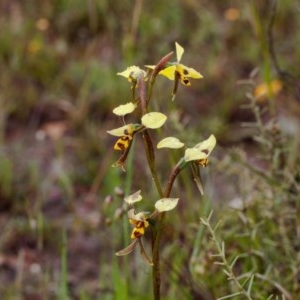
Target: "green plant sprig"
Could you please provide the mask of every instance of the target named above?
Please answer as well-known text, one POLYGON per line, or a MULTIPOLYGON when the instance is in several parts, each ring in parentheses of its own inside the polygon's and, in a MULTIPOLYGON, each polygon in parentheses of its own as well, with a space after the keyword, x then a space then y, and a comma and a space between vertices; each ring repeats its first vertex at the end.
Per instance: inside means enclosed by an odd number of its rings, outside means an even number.
POLYGON ((212 255, 212 256, 220 259, 221 260, 214 263, 223 267, 223 272, 227 275, 228 280, 233 281, 239 291, 237 292, 217 299, 222 300, 232 298, 241 295, 245 296, 245 299, 252 300, 251 291, 252 286, 254 278, 254 274, 250 274, 242 284, 240 282, 233 272, 233 268, 239 257, 237 255, 230 264, 228 260, 227 261, 225 250, 225 245, 224 241, 219 242, 216 235, 216 231, 220 224, 220 222, 218 222, 214 229, 210 224, 210 220, 212 216, 213 212, 211 212, 207 218, 200 218, 201 223, 207 228, 210 234, 212 240, 217 249, 217 253, 212 255), (247 290, 243 287, 248 283, 248 287, 247 290))

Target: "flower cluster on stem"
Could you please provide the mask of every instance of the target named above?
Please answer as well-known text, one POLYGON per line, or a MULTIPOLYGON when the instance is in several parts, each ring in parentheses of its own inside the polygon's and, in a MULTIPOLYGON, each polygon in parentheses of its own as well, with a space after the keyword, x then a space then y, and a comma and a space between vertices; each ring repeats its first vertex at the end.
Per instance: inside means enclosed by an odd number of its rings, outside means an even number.
POLYGON ((128 218, 129 222, 133 227, 131 235, 132 242, 123 249, 117 252, 116 255, 121 256, 130 254, 138 246, 142 256, 148 264, 153 267, 153 291, 154 299, 160 299, 160 253, 159 251, 160 241, 163 234, 163 223, 167 212, 176 208, 179 198, 174 198, 170 197, 174 182, 181 171, 188 165, 192 167, 194 178, 202 194, 203 189, 200 177, 199 167, 205 167, 208 163, 208 158, 216 144, 216 139, 214 135, 210 135, 206 140, 202 141, 191 147, 186 146, 185 143, 174 137, 167 137, 160 141, 155 147, 149 131, 162 128, 167 120, 167 115, 161 112, 151 110, 151 102, 153 87, 159 74, 175 82, 171 94, 171 99, 174 100, 178 89, 179 82, 186 86, 191 86, 190 78, 195 79, 199 79, 203 78, 199 72, 192 68, 185 66, 181 61, 184 51, 183 47, 176 42, 175 44, 176 54, 176 61, 170 62, 173 52, 168 53, 155 65, 146 65, 144 70, 137 66, 132 66, 117 74, 127 79, 131 86, 131 94, 132 100, 113 109, 113 113, 121 118, 122 122, 122 126, 108 131, 107 132, 117 138, 113 149, 122 153, 119 158, 112 166, 119 167, 125 172, 125 163, 132 146, 132 141, 142 135, 145 150, 145 154, 148 166, 155 184, 158 196, 153 202, 153 212, 148 212, 140 211, 136 212, 135 207, 143 198, 140 190, 128 196, 124 199, 128 206, 128 218), (157 174, 156 159, 156 150, 165 148, 176 149, 182 153, 182 156, 171 171, 164 188, 157 174), (143 238, 147 230, 151 230, 151 245, 152 251, 151 256, 147 253, 143 244, 143 238), (130 113, 139 108, 140 116, 138 122, 134 123, 127 123, 125 120, 130 113))

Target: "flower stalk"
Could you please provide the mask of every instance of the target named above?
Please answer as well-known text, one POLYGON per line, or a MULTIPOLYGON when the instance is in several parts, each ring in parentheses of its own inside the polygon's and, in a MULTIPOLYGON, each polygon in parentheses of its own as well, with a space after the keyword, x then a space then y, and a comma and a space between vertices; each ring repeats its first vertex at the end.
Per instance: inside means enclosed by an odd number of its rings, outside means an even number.
POLYGON ((142 135, 147 165, 150 171, 159 199, 155 202, 153 211, 149 213, 145 212, 135 212, 135 205, 142 200, 141 190, 123 198, 129 207, 128 214, 129 223, 134 227, 130 237, 132 241, 129 245, 115 254, 119 256, 129 255, 139 246, 140 252, 146 263, 152 266, 152 274, 153 296, 155 300, 161 299, 161 278, 160 259, 161 251, 160 246, 164 231, 164 224, 167 212, 173 210, 177 205, 179 198, 170 198, 175 180, 182 170, 188 165, 192 166, 195 180, 199 186, 200 177, 198 167, 205 167, 208 161, 208 157, 214 148, 216 143, 216 138, 212 135, 206 140, 197 144, 193 147, 189 148, 175 137, 168 137, 164 139, 157 144, 157 149, 165 148, 178 149, 185 147, 184 152, 176 165, 172 170, 166 182, 165 190, 159 176, 156 164, 156 152, 150 132, 150 130, 155 130, 162 127, 167 120, 167 115, 160 112, 151 111, 151 102, 154 85, 159 74, 169 79, 174 81, 174 87, 172 93, 174 99, 178 88, 179 82, 186 87, 191 85, 190 78, 195 79, 203 78, 201 74, 192 68, 186 66, 181 63, 181 59, 184 52, 184 48, 175 42, 176 52, 176 61, 169 62, 173 54, 173 51, 162 57, 156 65, 150 65, 146 66, 147 72, 137 66, 132 66, 117 74, 126 78, 131 84, 131 90, 132 102, 117 106, 112 113, 122 117, 124 126, 108 131, 108 133, 119 138, 115 144, 114 149, 121 152, 121 156, 113 166, 119 166, 125 171, 124 166, 129 153, 132 149, 133 142, 137 137, 142 135), (140 105, 140 122, 126 124, 125 116, 129 115, 140 105), (152 258, 148 255, 142 241, 145 234, 151 228, 151 236, 152 258))
POLYGON ((163 57, 157 64, 154 68, 151 74, 150 78, 150 82, 148 88, 147 100, 147 104, 149 103, 152 95, 153 88, 155 81, 156 78, 160 71, 164 69, 167 63, 173 54, 174 52, 172 51, 163 57))
MULTIPOLYGON (((155 230, 153 236, 152 250, 153 262, 153 274, 152 278, 153 282, 153 294, 155 300, 160 300, 160 287, 161 283, 160 272, 160 253, 159 248, 163 232, 164 221, 166 216, 166 212, 163 212, 158 215, 156 223, 155 230)), ((168 181, 167 186, 163 194, 165 198, 169 197, 175 180, 181 170, 180 165, 181 160, 173 170, 170 175, 168 181)), ((157 212, 155 210, 154 214, 157 212)))

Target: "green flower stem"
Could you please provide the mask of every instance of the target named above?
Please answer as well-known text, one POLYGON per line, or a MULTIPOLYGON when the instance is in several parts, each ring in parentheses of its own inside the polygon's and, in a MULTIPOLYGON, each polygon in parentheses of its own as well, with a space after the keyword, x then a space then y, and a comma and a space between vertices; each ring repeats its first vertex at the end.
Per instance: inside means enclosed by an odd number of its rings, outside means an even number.
POLYGON ((147 99, 146 100, 147 105, 149 104, 152 94, 152 92, 156 77, 160 71, 164 69, 167 63, 173 54, 173 51, 166 55, 158 62, 153 71, 151 75, 150 80, 148 87, 147 99))
POLYGON ((185 162, 183 158, 177 163, 177 164, 174 168, 169 177, 168 181, 167 186, 164 192, 164 197, 167 198, 169 197, 175 180, 178 175, 185 165, 185 162))
POLYGON ((160 287, 161 283, 160 270, 160 265, 159 246, 163 230, 163 225, 165 217, 165 212, 159 214, 155 227, 153 231, 152 255, 153 267, 152 275, 153 289, 153 295, 155 300, 160 300, 160 287))
POLYGON ((163 193, 162 188, 160 183, 155 165, 155 157, 153 144, 150 136, 148 131, 146 129, 143 134, 145 150, 146 150, 146 155, 149 167, 157 190, 159 195, 162 199, 163 196, 163 193))
POLYGON ((146 104, 148 105, 151 98, 153 88, 155 81, 156 76, 153 76, 153 73, 150 79, 150 82, 148 86, 148 91, 147 95, 146 104))
MULTIPOLYGON (((155 300, 160 300, 160 267, 159 260, 160 262, 159 253, 159 242, 161 238, 162 231, 160 227, 161 227, 164 218, 163 214, 160 214, 156 226, 153 226, 152 247, 152 251, 153 271, 152 275, 153 287, 153 294, 155 300)), ((149 132, 146 129, 143 134, 145 150, 146 150, 146 155, 148 162, 149 167, 155 184, 160 197, 163 198, 163 193, 162 188, 160 182, 158 178, 157 171, 155 165, 155 157, 153 145, 149 132)))
POLYGON ((136 96, 135 94, 137 82, 133 82, 131 87, 132 97, 133 102, 135 102, 136 96))
MULTIPOLYGON (((153 294, 155 300, 160 300, 160 287, 161 283, 160 274, 160 267, 159 246, 161 238, 163 222, 165 217, 165 213, 159 214, 157 222, 153 229, 152 248, 153 274, 152 278, 153 282, 153 294)), ((176 172, 176 175, 168 181, 167 189, 164 194, 158 177, 158 176, 155 164, 155 154, 152 140, 148 131, 146 129, 143 134, 144 145, 147 159, 150 170, 157 190, 160 197, 163 198, 166 193, 169 195, 171 191, 173 183, 175 179, 179 172, 180 171, 176 172)), ((154 69, 150 78, 150 81, 148 85, 148 90, 146 96, 146 89, 145 80, 143 76, 139 77, 138 82, 138 88, 141 105, 142 115, 145 115, 147 112, 147 108, 151 98, 154 84, 157 75, 159 71, 163 69, 173 53, 173 51, 162 58, 158 63, 154 69)))
MULTIPOLYGON (((163 231, 163 226, 166 214, 165 212, 161 212, 163 213, 158 213, 158 217, 154 231, 153 238, 152 250, 153 270, 152 276, 153 284, 153 294, 155 300, 160 300, 160 286, 161 282, 160 275, 160 264, 159 247, 163 231)), ((163 194, 163 197, 167 198, 169 197, 175 180, 178 175, 184 166, 184 162, 182 158, 177 164, 171 173, 168 180, 167 186, 163 194)), ((156 210, 153 215, 157 212, 156 210)))
POLYGON ((142 116, 143 115, 147 113, 147 105, 146 92, 145 79, 143 75, 144 74, 141 74, 138 79, 138 90, 141 103, 142 116))
MULTIPOLYGON (((156 226, 153 226, 152 249, 153 273, 152 272, 153 288, 153 294, 155 300, 160 300, 160 267, 159 260, 160 262, 159 253, 159 244, 161 237, 162 232, 161 228, 164 218, 164 214, 160 214, 156 226)), ((155 185, 160 197, 163 198, 163 193, 162 188, 160 182, 158 178, 157 171, 155 165, 155 157, 153 145, 149 132, 146 129, 143 134, 145 150, 146 150, 146 155, 148 163, 155 185)))

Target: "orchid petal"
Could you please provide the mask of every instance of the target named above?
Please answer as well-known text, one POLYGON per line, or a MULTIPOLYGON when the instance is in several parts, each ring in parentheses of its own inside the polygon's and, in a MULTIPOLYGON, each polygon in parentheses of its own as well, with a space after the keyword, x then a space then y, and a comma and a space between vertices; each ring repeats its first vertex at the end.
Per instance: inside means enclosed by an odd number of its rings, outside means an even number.
POLYGON ((177 206, 179 199, 180 198, 163 198, 159 200, 155 203, 155 208, 160 212, 162 212, 169 211, 173 209, 177 206))
POLYGON ((126 104, 120 105, 117 107, 113 109, 113 113, 119 116, 123 116, 130 113, 134 111, 136 107, 136 104, 135 104, 131 102, 130 102, 126 104))
POLYGON ((184 158, 186 162, 191 161, 196 161, 200 160, 207 159, 210 154, 214 148, 216 144, 216 139, 214 135, 211 135, 209 138, 204 141, 199 143, 192 148, 187 148, 185 152, 184 158))
POLYGON ((163 126, 167 119, 167 116, 159 112, 151 112, 144 115, 141 120, 143 125, 148 128, 155 129, 159 128, 163 126))
POLYGON ((171 80, 174 80, 175 78, 176 65, 172 65, 160 71, 159 74, 164 76, 171 80))
POLYGON ((193 78, 198 79, 204 78, 203 77, 199 72, 192 68, 186 66, 182 64, 177 64, 176 66, 176 70, 178 71, 181 76, 193 78))
POLYGON ((176 50, 177 62, 181 62, 180 61, 184 52, 184 48, 179 44, 176 42, 175 43, 176 50))
POLYGON ((125 202, 129 203, 127 204, 132 204, 136 202, 138 202, 142 200, 141 190, 138 190, 138 191, 124 198, 125 202))
POLYGON ((128 124, 121 127, 110 130, 109 130, 106 132, 114 136, 121 137, 127 135, 131 135, 142 126, 139 124, 128 124))
POLYGON ((185 145, 180 140, 174 137, 166 137, 157 144, 157 148, 159 149, 163 148, 167 148, 176 149, 181 148, 185 145))

